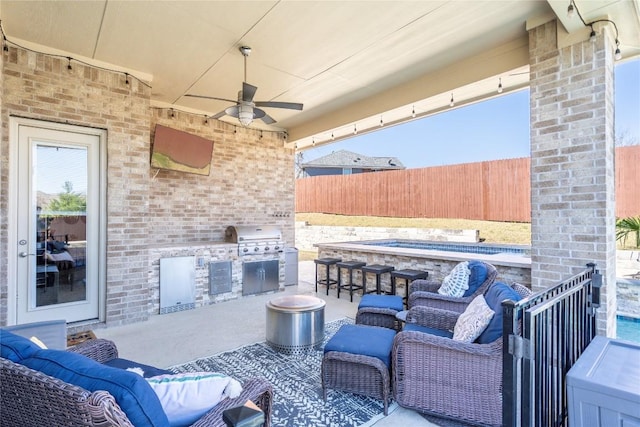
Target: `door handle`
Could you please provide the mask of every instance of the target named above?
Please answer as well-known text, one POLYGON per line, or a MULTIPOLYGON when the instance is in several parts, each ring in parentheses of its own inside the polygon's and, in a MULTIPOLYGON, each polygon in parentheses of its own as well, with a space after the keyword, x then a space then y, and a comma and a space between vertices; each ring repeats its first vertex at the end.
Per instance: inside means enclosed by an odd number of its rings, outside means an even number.
POLYGON ((20 257, 24 258, 28 256, 36 256, 36 254, 29 254, 26 252, 20 252, 19 255, 20 257))

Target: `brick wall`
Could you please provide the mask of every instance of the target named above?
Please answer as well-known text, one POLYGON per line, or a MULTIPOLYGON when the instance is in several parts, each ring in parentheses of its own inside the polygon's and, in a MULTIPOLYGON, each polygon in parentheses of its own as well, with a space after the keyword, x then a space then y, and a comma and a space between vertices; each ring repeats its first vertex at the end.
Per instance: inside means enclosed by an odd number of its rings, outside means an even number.
MULTIPOLYGON (((167 244, 177 246, 222 239, 227 225, 261 223, 281 226, 287 245, 294 245, 294 217, 281 214, 294 212, 294 181, 293 150, 285 149, 280 134, 241 128, 213 120, 206 126, 202 116, 176 112, 174 119, 167 116, 167 111, 150 108, 150 88, 131 78, 128 86, 123 75, 75 63, 72 70, 67 70, 67 61, 11 47, 8 52, 3 52, 2 77, 2 144, 0 150, 0 192, 6 195, 9 184, 8 119, 10 115, 107 129, 107 252, 106 323, 119 324, 141 321, 157 312, 149 279, 155 261, 150 255, 151 248, 167 244), (214 141, 212 169, 209 177, 154 169, 150 168, 150 148, 152 133, 156 123, 191 132, 214 141)), ((0 250, 0 273, 7 269, 7 197, 2 197, 0 204, 2 243, 0 250)), ((0 275, 0 324, 6 324, 9 285, 5 273, 0 275)))
POLYGON ((532 253, 532 286, 535 291, 545 288, 584 269, 587 263, 596 262, 604 276, 603 305, 598 314, 598 333, 615 335, 615 217, 613 87, 613 47, 609 36, 605 33, 598 36, 596 42, 584 41, 562 48, 557 47, 558 24, 553 21, 530 30, 530 72, 532 253))

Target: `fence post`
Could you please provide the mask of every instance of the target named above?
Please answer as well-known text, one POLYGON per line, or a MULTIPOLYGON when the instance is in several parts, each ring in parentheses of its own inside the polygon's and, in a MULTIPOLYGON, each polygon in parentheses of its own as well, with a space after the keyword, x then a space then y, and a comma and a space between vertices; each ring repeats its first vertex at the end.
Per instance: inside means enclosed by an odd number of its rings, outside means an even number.
POLYGON ((521 338, 518 334, 518 328, 516 311, 515 309, 516 303, 510 300, 502 301, 503 319, 503 370, 502 374, 503 388, 503 400, 502 423, 503 427, 517 427, 521 425, 519 410, 520 384, 520 376, 518 371, 521 355, 519 357, 516 350, 516 340, 521 338))

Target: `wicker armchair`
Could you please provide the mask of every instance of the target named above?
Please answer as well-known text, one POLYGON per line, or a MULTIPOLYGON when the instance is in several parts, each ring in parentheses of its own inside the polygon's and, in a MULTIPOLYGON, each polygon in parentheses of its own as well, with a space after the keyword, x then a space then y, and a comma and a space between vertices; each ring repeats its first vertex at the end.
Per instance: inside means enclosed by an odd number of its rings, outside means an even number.
POLYGON ((441 285, 441 281, 437 281, 428 279, 422 279, 414 280, 410 285, 410 291, 408 299, 408 307, 421 306, 425 306, 462 313, 475 297, 485 293, 488 288, 496 279, 497 275, 497 271, 495 267, 488 263, 482 262, 486 269, 487 273, 486 278, 474 293, 466 297, 453 297, 441 295, 437 292, 441 285))
MULTIPOLYGON (((82 388, 67 383, 6 359, 0 357, 0 382, 2 386, 0 397, 0 415, 2 427, 43 426, 119 426, 134 427, 111 395, 103 391, 90 392, 82 388)), ((243 391, 239 397, 222 401, 192 425, 198 427, 211 426, 222 427, 226 426, 222 418, 222 412, 227 409, 242 405, 248 400, 254 401, 265 413, 265 426, 269 426, 273 397, 273 392, 269 383, 261 379, 252 379, 243 384, 243 391)), ((101 338, 84 342, 67 350, 82 354, 102 363, 118 356, 117 348, 113 342, 101 338)))
MULTIPOLYGON (((466 343, 443 337, 416 331, 401 331, 395 336, 392 354, 392 386, 394 398, 400 406, 441 417, 463 420, 465 423, 494 426, 500 426, 502 421, 502 361, 503 341, 502 337, 488 344, 466 343)), ((460 313, 429 307, 419 306, 410 309, 407 318, 407 322, 414 322, 427 327, 448 331, 452 331, 460 313)), ((511 286, 522 298, 531 295, 529 289, 520 285, 511 286)))

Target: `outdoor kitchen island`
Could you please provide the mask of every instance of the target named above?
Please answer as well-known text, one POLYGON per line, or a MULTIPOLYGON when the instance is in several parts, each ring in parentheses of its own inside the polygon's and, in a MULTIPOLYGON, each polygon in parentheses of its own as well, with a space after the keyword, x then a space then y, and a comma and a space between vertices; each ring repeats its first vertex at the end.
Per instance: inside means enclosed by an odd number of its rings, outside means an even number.
POLYGON ((284 290, 285 274, 285 264, 284 243, 277 227, 250 227, 269 231, 269 235, 256 233, 254 238, 249 237, 251 229, 229 227, 224 241, 216 241, 186 245, 172 244, 150 247, 149 252, 150 269, 149 274, 150 291, 152 295, 152 312, 161 314, 188 309, 239 298, 249 295, 280 291, 284 290), (169 268, 164 269, 172 274, 161 274, 163 264, 170 264, 169 268))

